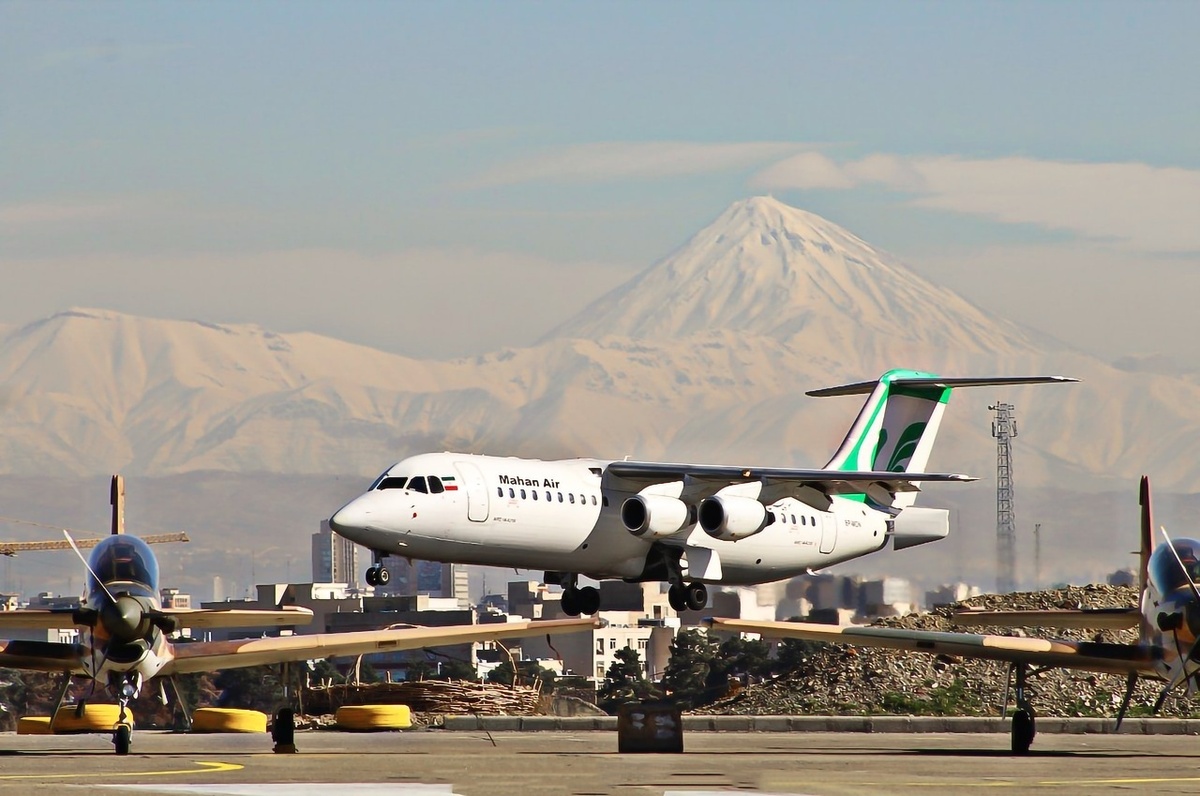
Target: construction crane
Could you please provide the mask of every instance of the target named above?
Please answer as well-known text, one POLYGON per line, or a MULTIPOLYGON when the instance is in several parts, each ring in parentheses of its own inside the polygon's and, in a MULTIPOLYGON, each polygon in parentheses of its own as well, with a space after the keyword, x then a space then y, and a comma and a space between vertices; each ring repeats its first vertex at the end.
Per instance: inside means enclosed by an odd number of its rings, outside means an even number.
MULTIPOLYGON (((21 552, 60 550, 70 549, 70 544, 65 538, 57 541, 12 542, 0 541, 0 555, 14 556, 21 552)), ((124 534, 124 478, 119 475, 113 475, 111 485, 112 523, 111 534, 124 534)), ((152 534, 139 537, 142 541, 152 544, 191 541, 185 532, 152 534)), ((0 522, 23 524, 63 531, 79 532, 57 526, 23 519, 0 517, 0 522)), ((84 538, 75 540, 78 547, 82 549, 91 548, 100 542, 102 538, 84 538)))

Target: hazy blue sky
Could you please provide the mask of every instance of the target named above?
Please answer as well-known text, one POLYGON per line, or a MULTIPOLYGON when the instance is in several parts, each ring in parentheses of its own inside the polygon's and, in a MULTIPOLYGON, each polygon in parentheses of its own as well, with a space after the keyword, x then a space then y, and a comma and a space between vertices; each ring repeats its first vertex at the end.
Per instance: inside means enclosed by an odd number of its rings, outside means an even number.
POLYGON ((1167 353, 1199 368, 1200 315, 1190 309, 1200 288, 1200 5, 1194 2, 619 3, 254 2, 0 3, 0 323, 21 323, 75 304, 153 315, 257 322, 281 331, 308 329, 406 353, 444 355, 526 343, 610 286, 667 253, 736 199, 765 192, 828 217, 986 307, 1110 358, 1131 353, 1167 353))

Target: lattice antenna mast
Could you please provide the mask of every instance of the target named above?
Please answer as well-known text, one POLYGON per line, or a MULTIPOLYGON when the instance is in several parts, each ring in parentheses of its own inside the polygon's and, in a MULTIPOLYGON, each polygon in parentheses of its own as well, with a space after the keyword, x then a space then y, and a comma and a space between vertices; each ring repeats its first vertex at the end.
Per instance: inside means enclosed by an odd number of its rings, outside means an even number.
POLYGON ((1015 420, 1012 413, 1015 407, 1010 404, 1000 402, 988 408, 996 414, 992 424, 992 435, 997 439, 997 568, 996 585, 998 594, 1016 591, 1015 521, 1013 507, 1014 491, 1012 473, 1012 458, 1011 441, 1018 433, 1015 420))

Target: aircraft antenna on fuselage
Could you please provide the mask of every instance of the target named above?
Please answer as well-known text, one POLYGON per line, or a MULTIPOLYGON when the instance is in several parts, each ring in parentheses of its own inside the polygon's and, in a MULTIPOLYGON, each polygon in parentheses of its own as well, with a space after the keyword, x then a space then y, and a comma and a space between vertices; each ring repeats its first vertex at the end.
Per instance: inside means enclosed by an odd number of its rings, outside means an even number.
POLYGON ((117 535, 125 533, 124 520, 124 501, 125 497, 124 478, 119 474, 114 474, 111 481, 110 500, 112 507, 111 535, 117 535))

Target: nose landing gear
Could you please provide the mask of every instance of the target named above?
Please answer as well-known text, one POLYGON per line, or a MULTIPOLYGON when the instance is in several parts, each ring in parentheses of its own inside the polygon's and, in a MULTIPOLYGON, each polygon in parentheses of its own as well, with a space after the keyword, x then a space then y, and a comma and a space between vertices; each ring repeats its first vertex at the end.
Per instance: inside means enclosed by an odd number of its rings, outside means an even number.
POLYGON ((374 565, 367 569, 365 575, 365 579, 368 585, 373 586, 386 586, 390 581, 390 573, 383 563, 384 554, 374 552, 374 565))
POLYGON ((120 681, 117 691, 119 710, 118 721, 113 733, 112 741, 117 755, 127 755, 130 751, 132 736, 132 722, 129 720, 127 710, 129 702, 136 697, 140 689, 141 682, 139 674, 134 674, 120 681))

